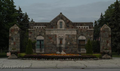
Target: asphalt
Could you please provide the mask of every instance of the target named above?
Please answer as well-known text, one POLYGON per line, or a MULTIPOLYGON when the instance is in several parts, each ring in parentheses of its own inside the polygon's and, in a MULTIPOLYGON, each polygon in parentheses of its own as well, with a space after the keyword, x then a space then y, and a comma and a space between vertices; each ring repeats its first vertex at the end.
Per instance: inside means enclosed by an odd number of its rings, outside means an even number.
POLYGON ((95 60, 91 59, 81 60, 42 60, 44 59, 39 60, 33 59, 35 60, 30 59, 32 60, 28 59, 30 60, 26 59, 27 60, 18 59, 14 59, 0 58, 0 68, 3 69, 20 69, 20 68, 24 69, 28 68, 26 69, 120 69, 120 58, 104 59, 95 60))

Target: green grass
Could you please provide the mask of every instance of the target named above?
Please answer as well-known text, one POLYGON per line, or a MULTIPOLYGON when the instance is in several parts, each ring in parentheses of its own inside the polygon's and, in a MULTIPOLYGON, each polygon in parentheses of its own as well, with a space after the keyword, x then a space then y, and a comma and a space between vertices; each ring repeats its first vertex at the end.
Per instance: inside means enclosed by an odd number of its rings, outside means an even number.
MULTIPOLYGON (((26 56, 24 55, 28 55, 25 53, 18 53, 18 57, 21 57, 19 58, 26 56)), ((36 53, 32 53, 34 54, 29 54, 32 55, 36 55, 36 53)))
POLYGON ((119 56, 116 52, 112 52, 112 57, 120 57, 120 54, 119 56))
POLYGON ((102 55, 100 54, 80 54, 84 56, 85 55, 92 55, 98 57, 96 58, 101 58, 102 55))
POLYGON ((25 53, 18 53, 18 57, 20 57, 20 58, 25 56, 27 54, 25 53))
POLYGON ((120 57, 120 55, 112 55, 112 57, 120 57))
POLYGON ((0 53, 0 58, 7 57, 6 53, 0 53))

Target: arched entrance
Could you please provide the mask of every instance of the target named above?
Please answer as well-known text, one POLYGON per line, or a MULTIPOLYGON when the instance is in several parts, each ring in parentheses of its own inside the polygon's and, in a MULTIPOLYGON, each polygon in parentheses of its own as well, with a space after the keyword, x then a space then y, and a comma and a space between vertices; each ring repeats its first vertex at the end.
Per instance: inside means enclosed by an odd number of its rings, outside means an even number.
POLYGON ((38 36, 36 39, 37 43, 36 41, 36 53, 44 53, 44 37, 42 36, 38 36))
POLYGON ((78 51, 81 53, 86 53, 85 47, 86 37, 84 36, 79 36, 78 41, 78 51))

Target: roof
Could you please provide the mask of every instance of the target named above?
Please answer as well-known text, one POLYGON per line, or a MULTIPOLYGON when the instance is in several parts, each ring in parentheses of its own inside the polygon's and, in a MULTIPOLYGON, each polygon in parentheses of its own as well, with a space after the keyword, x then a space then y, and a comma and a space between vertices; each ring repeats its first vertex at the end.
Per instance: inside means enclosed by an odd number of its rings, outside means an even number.
POLYGON ((78 24, 93 24, 93 22, 73 22, 66 17, 66 16, 61 13, 63 12, 60 12, 60 14, 54 18, 54 19, 49 22, 30 22, 29 24, 33 25, 44 26, 58 20, 58 18, 61 18, 59 19, 64 18, 68 21, 72 23, 77 25, 78 24))

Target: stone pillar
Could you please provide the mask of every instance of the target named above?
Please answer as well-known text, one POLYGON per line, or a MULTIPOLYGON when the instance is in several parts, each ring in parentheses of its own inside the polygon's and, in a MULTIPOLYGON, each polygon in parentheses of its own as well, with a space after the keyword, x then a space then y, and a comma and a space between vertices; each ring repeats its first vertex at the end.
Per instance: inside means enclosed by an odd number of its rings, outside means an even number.
POLYGON ((11 56, 7 57, 10 58, 17 58, 17 56, 16 56, 19 51, 20 53, 20 29, 16 24, 10 28, 9 31, 9 52, 11 52, 11 56))
POLYGON ((111 58, 111 28, 105 24, 104 24, 100 30, 100 51, 102 54, 102 58, 111 58))

